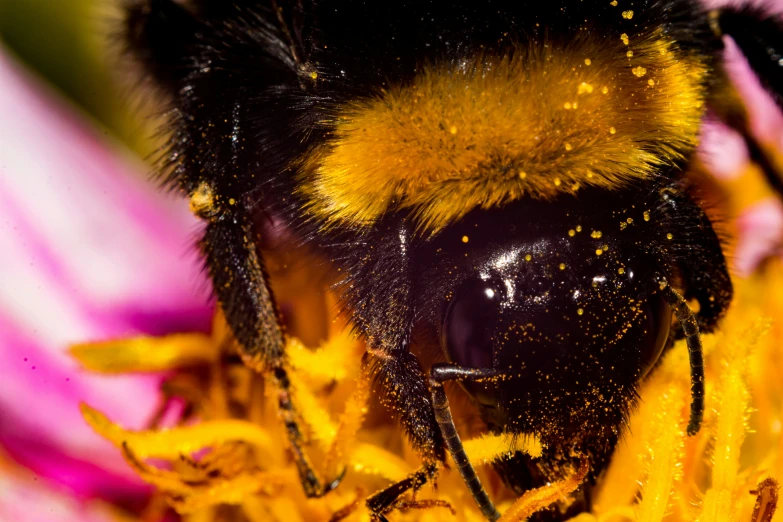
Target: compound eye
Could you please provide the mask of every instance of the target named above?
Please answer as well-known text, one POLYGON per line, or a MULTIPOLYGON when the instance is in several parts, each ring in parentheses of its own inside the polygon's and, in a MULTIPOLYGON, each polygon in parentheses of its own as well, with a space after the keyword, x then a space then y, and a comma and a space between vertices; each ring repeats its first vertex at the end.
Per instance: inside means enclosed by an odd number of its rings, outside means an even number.
POLYGON ((670 307, 665 301, 662 295, 656 294, 649 298, 645 307, 645 318, 644 325, 645 331, 641 340, 640 351, 640 378, 645 377, 658 361, 668 339, 672 318, 672 311, 670 307))
POLYGON ((449 361, 464 367, 475 368, 493 368, 492 334, 497 321, 501 295, 498 286, 491 281, 476 279, 463 283, 456 292, 444 317, 442 345, 449 361))

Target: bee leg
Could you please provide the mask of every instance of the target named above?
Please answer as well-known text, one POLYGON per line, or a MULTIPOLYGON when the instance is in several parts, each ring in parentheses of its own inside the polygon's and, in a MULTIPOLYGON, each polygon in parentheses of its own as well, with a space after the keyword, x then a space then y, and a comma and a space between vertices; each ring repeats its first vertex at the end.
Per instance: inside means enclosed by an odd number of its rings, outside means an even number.
MULTIPOLYGON (((766 14, 758 7, 747 6, 740 8, 727 7, 712 12, 713 26, 717 34, 730 36, 736 43, 760 81, 770 93, 779 107, 783 110, 783 20, 766 14)), ((723 121, 742 135, 746 143, 750 159, 760 167, 771 187, 783 197, 783 165, 776 161, 773 153, 755 137, 750 128, 749 119, 740 97, 726 80, 724 92, 719 94, 715 108, 723 121)))
POLYGON ((404 512, 415 509, 420 510, 430 510, 434 508, 441 508, 449 510, 453 516, 457 516, 457 512, 453 506, 447 501, 436 499, 429 499, 425 500, 399 500, 394 504, 394 508, 399 511, 404 512))
POLYGON ((474 468, 470 462, 458 433, 452 417, 448 400, 443 386, 444 382, 455 380, 464 380, 479 381, 495 378, 499 374, 493 369, 483 369, 465 368, 450 364, 439 363, 432 366, 430 377, 430 386, 436 418, 446 445, 467 487, 482 513, 488 520, 494 521, 500 518, 500 514, 489 497, 479 479, 474 468))
POLYGON ((651 244, 660 246, 659 255, 675 266, 679 276, 682 280, 686 300, 695 299, 699 304, 699 311, 695 318, 702 334, 712 332, 725 313, 732 299, 733 287, 720 241, 703 209, 686 193, 677 186, 673 186, 660 191, 661 203, 660 208, 663 213, 659 235, 651 244))
POLYGON ((413 446, 422 456, 425 463, 423 467, 401 481, 392 485, 369 498, 366 503, 367 508, 377 520, 385 520, 384 514, 394 510, 393 505, 401 495, 412 489, 418 489, 427 482, 433 481, 438 471, 438 463, 446 459, 442 438, 435 417, 421 366, 415 356, 406 349, 386 350, 369 350, 363 360, 364 369, 374 376, 374 380, 381 384, 382 402, 399 416, 400 422, 413 446))
POLYGON ((445 459, 445 448, 435 416, 425 374, 416 356, 409 351, 410 339, 415 315, 414 310, 415 295, 410 255, 412 234, 404 220, 392 215, 388 223, 378 225, 373 235, 356 239, 365 243, 374 251, 373 255, 347 253, 353 260, 346 264, 348 276, 343 287, 343 298, 346 306, 352 310, 352 321, 367 339, 367 352, 363 358, 364 370, 377 385, 375 389, 380 393, 380 400, 399 420, 408 440, 424 461, 424 468, 399 484, 395 484, 369 499, 366 505, 377 519, 405 492, 435 478, 439 463, 445 459), (363 284, 347 284, 360 280, 363 284))
POLYGON ((419 362, 415 356, 407 350, 388 353, 370 349, 362 360, 366 370, 376 383, 380 383, 381 402, 397 416, 410 442, 426 463, 444 461, 445 455, 443 443, 430 400, 430 394, 419 362))
POLYGON ((696 315, 691 309, 682 295, 671 287, 665 277, 658 275, 654 281, 663 297, 671 308, 673 313, 683 330, 688 350, 691 375, 691 402, 689 423, 687 429, 688 435, 693 436, 699 431, 703 419, 705 390, 704 379, 704 360, 701 340, 696 315))
POLYGON ((399 498, 409 490, 417 490, 436 476, 438 469, 438 465, 434 462, 429 462, 404 479, 371 496, 366 502, 366 506, 373 518, 381 522, 387 522, 385 515, 392 511, 399 498))
POLYGON ((253 369, 271 373, 278 391, 278 406, 284 421, 291 447, 305 494, 309 497, 321 497, 339 484, 342 475, 324 485, 317 476, 303 449, 303 439, 294 405, 292 401, 291 384, 286 371, 285 344, 285 335, 268 281, 263 261, 256 248, 250 224, 243 214, 237 213, 230 216, 225 216, 209 221, 200 244, 219 303, 239 345, 240 355, 245 363, 253 369))

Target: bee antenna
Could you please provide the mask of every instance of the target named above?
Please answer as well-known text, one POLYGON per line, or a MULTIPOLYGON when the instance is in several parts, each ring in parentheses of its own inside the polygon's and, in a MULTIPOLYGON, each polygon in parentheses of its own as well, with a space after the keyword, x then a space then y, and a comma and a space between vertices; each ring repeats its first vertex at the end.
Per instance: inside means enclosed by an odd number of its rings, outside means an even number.
POLYGON ((656 280, 663 297, 671 308, 673 313, 682 327, 688 350, 691 375, 691 398, 690 417, 687 429, 688 436, 693 436, 699 431, 703 419, 705 391, 704 376, 704 361, 703 350, 696 315, 687 303, 684 296, 671 287, 665 277, 659 275, 656 280))

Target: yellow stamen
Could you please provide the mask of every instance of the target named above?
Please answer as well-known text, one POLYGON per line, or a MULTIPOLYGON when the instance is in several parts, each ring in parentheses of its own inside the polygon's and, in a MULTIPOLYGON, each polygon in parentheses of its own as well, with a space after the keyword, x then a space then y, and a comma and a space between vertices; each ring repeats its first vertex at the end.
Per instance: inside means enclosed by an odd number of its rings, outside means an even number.
POLYGON ((469 457, 471 462, 474 466, 486 465, 509 456, 518 451, 529 455, 535 458, 540 457, 542 452, 542 446, 540 441, 535 436, 528 436, 512 437, 504 435, 497 435, 487 434, 483 436, 465 441, 464 446, 466 453, 469 457))
POLYGON ((105 373, 155 372, 209 363, 217 359, 219 353, 211 337, 198 333, 187 333, 156 337, 138 337, 73 345, 70 349, 70 354, 74 357, 88 370, 105 373))
POLYGON ((144 481, 173 495, 172 505, 180 514, 187 514, 217 504, 241 504, 247 496, 255 494, 272 495, 278 493, 284 485, 295 484, 299 478, 291 472, 268 472, 257 470, 245 471, 232 477, 204 478, 200 481, 185 481, 180 473, 152 467, 143 462, 125 445, 123 449, 125 458, 144 481))
POLYGON ((512 506, 499 520, 499 522, 508 522, 524 520, 534 513, 571 493, 578 488, 586 476, 589 468, 586 459, 583 459, 578 470, 569 478, 524 493, 520 498, 516 500, 512 506))
POLYGON ((273 438, 261 427, 245 421, 228 419, 203 422, 195 425, 174 428, 162 431, 137 431, 127 430, 112 422, 103 414, 83 403, 80 408, 85 421, 99 434, 118 447, 124 446, 141 458, 155 457, 164 458, 177 458, 182 454, 190 454, 204 448, 214 447, 227 442, 243 442, 251 445, 271 456, 276 453, 273 438))

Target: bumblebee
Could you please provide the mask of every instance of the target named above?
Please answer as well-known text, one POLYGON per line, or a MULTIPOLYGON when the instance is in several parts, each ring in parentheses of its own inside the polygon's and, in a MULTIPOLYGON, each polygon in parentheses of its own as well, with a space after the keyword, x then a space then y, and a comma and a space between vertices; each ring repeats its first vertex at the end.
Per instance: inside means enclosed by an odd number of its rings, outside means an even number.
POLYGON ((779 104, 783 93, 783 25, 757 9, 730 7, 710 11, 685 0, 599 0, 535 2, 415 1, 135 0, 126 6, 123 35, 127 48, 168 101, 168 144, 160 165, 168 184, 190 197, 192 211, 206 222, 200 245, 216 296, 247 364, 267 373, 279 391, 279 405, 306 495, 322 496, 339 484, 340 477, 318 477, 306 453, 286 370, 286 335, 266 274, 261 250, 275 223, 333 263, 343 306, 368 345, 363 362, 425 464, 419 473, 369 498, 367 507, 382 521, 399 495, 435 478, 449 453, 483 514, 491 521, 500 517, 465 454, 443 384, 455 381, 491 433, 537 434, 546 447, 539 460, 519 453, 495 466, 507 486, 519 494, 565 476, 584 460, 591 470, 570 508, 540 512, 535 520, 559 520, 590 506, 590 485, 603 470, 637 400, 637 386, 675 339, 685 337, 690 357, 692 399, 688 433, 698 432, 704 408, 704 377, 700 333, 715 330, 732 297, 732 285, 718 236, 686 179, 708 109, 743 134, 774 187, 782 183, 753 138, 723 69, 724 36, 732 37, 779 104), (422 354, 435 354, 426 366, 422 354))

